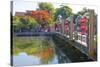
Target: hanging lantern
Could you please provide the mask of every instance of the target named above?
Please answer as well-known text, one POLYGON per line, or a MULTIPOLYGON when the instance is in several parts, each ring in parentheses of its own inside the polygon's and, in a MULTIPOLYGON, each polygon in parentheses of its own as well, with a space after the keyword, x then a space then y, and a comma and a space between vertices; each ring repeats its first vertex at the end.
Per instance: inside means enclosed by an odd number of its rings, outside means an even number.
POLYGON ((82 23, 86 23, 87 22, 87 18, 85 17, 83 18, 81 18, 80 21, 82 23))
POLYGON ((81 23, 80 27, 81 31, 81 35, 85 35, 86 33, 87 28, 86 21, 87 23, 87 18, 85 17, 80 19, 80 25, 81 23))
POLYGON ((86 26, 80 26, 81 30, 87 30, 86 26))
POLYGON ((68 20, 66 20, 65 25, 66 31, 68 31, 68 20))
POLYGON ((65 25, 68 25, 68 21, 67 22, 66 20, 65 25))

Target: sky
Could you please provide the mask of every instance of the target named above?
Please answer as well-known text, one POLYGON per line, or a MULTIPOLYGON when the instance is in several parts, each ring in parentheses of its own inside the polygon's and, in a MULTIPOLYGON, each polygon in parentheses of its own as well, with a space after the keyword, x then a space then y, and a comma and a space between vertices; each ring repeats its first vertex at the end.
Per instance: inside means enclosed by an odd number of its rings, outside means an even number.
MULTIPOLYGON (((34 1, 14 1, 13 4, 13 15, 14 15, 16 11, 25 12, 27 10, 36 10, 34 9, 38 8, 38 2, 34 1)), ((74 13, 78 13, 76 12, 80 11, 85 7, 89 9, 94 9, 97 14, 97 7, 95 6, 86 5, 82 5, 72 4, 66 3, 68 6, 72 8, 73 12, 74 13)), ((54 7, 55 8, 59 8, 61 4, 62 3, 58 3, 52 2, 52 3, 54 7)))

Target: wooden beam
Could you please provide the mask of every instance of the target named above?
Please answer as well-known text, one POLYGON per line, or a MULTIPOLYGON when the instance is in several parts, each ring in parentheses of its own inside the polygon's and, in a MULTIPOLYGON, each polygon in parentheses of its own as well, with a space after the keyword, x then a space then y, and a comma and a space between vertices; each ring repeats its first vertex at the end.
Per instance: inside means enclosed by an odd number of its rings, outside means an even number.
POLYGON ((74 29, 73 25, 74 27, 73 22, 73 16, 71 16, 71 20, 69 24, 69 32, 70 40, 73 40, 73 27, 74 29))
POLYGON ((65 31, 65 23, 63 18, 62 20, 62 31, 63 35, 65 31))
POLYGON ((94 56, 94 46, 95 48, 94 41, 94 10, 90 9, 92 10, 89 9, 88 11, 89 13, 89 18, 88 31, 87 43, 88 45, 88 52, 89 58, 93 58, 94 56))

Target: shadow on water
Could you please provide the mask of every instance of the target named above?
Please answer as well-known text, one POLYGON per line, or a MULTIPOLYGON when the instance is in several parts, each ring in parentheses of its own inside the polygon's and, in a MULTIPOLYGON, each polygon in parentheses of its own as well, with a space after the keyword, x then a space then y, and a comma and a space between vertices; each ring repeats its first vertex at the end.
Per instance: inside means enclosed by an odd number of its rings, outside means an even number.
MULTIPOLYGON (((59 38, 59 37, 55 35, 54 37, 53 35, 53 38, 55 45, 59 48, 60 52, 61 50, 63 54, 61 55, 65 54, 68 58, 68 60, 70 60, 72 62, 82 62, 93 61, 93 60, 89 58, 86 54, 81 52, 81 51, 71 44, 66 41, 62 38, 59 38), (60 39, 60 40, 59 41, 59 39, 60 39)), ((74 43, 73 42, 73 44, 74 44, 74 43)))

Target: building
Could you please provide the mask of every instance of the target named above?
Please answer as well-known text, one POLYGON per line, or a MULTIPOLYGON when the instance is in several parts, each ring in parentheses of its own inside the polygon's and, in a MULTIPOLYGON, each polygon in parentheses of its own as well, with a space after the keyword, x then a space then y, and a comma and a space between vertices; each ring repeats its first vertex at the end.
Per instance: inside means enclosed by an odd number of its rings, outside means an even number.
POLYGON ((15 12, 15 16, 25 16, 26 14, 26 12, 15 12))

